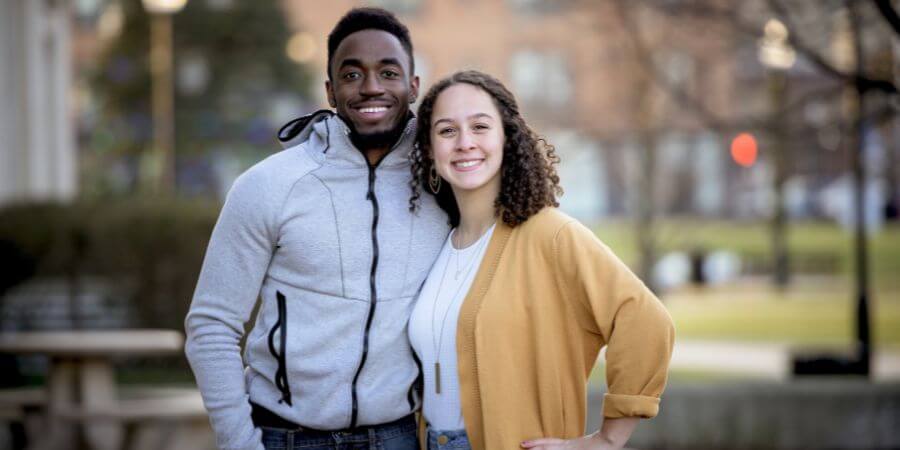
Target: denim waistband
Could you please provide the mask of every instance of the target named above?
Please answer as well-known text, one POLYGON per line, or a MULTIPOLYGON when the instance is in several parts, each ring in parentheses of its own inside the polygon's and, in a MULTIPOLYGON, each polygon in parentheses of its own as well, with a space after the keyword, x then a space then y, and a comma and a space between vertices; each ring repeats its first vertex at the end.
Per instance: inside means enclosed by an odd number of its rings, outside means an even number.
POLYGON ((427 428, 427 450, 470 450, 471 448, 465 429, 457 430, 435 430, 429 425, 427 428))
POLYGON ((359 426, 353 429, 335 430, 320 430, 303 427, 281 427, 270 424, 255 423, 255 425, 264 431, 265 438, 269 445, 276 445, 278 441, 284 441, 283 443, 303 441, 306 445, 328 445, 336 443, 342 443, 346 444, 367 442, 377 438, 383 440, 409 433, 414 433, 417 427, 414 415, 409 415, 388 423, 375 425, 359 426))

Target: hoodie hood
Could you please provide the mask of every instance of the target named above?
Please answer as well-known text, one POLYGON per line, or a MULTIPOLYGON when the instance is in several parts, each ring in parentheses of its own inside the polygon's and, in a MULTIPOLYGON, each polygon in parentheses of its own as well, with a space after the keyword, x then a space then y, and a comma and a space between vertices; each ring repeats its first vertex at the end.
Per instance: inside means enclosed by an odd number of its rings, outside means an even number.
MULTIPOLYGON (((349 137, 350 128, 337 114, 329 110, 319 110, 313 113, 294 119, 282 126, 278 133, 278 140, 285 149, 306 143, 313 159, 320 163, 349 167, 368 166, 364 153, 355 147, 349 137)), ((414 114, 409 114, 403 133, 378 165, 380 167, 392 167, 408 164, 410 152, 414 145, 417 121, 414 114)))
POLYGON ((336 115, 333 111, 322 109, 307 115, 294 119, 290 121, 280 128, 277 137, 279 142, 285 150, 289 148, 308 140, 315 124, 336 115))

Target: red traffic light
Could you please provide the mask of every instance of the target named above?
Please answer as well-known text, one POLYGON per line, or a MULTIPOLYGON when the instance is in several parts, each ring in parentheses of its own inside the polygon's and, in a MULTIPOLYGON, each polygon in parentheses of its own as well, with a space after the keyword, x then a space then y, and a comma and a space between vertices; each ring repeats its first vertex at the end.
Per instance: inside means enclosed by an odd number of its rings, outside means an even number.
POLYGON ((757 144, 756 139, 749 133, 740 133, 731 141, 731 155, 734 161, 739 165, 743 167, 750 167, 755 163, 758 153, 757 144))

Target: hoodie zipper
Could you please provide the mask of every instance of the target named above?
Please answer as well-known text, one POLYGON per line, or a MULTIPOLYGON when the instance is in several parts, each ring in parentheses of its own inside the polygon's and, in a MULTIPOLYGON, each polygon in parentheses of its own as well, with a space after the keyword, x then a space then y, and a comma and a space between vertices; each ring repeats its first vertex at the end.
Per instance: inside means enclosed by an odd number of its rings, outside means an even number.
POLYGON ((362 352, 359 364, 352 381, 351 392, 352 405, 350 429, 356 428, 358 419, 358 403, 357 382, 367 359, 369 342, 369 334, 374 315, 377 302, 376 276, 378 263, 379 253, 377 230, 379 219, 379 205, 375 192, 376 170, 379 165, 397 146, 409 132, 410 128, 408 122, 406 128, 396 143, 383 155, 374 164, 369 161, 365 154, 361 152, 368 167, 368 188, 366 199, 371 202, 373 209, 373 216, 371 232, 371 236, 373 253, 369 280, 370 288, 370 302, 364 331, 362 352))
POLYGON ((375 179, 375 169, 379 163, 367 165, 369 170, 367 199, 372 203, 373 211, 373 219, 372 223, 371 236, 373 247, 373 252, 369 283, 370 285, 370 297, 369 308, 364 333, 362 355, 352 383, 352 407, 350 429, 356 428, 358 416, 358 405, 357 382, 367 358, 369 339, 369 333, 373 319, 377 300, 376 275, 378 262, 379 252, 377 233, 377 229, 379 218, 379 207, 377 198, 374 191, 375 179))
POLYGON ((288 382, 286 362, 287 328, 286 298, 280 291, 276 291, 278 319, 271 329, 268 336, 268 343, 270 352, 276 359, 278 364, 275 375, 275 383, 282 395, 277 403, 285 403, 289 406, 292 406, 292 402, 290 388, 288 382), (274 335, 280 327, 280 351, 277 351, 274 344, 274 335))

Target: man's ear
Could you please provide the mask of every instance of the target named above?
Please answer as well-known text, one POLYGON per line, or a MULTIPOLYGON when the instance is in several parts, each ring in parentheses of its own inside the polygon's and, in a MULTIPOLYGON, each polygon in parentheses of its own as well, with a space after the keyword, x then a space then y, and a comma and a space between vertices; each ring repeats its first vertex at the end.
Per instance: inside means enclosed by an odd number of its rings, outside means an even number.
POLYGON ((415 103, 418 97, 419 91, 419 76, 416 75, 411 78, 410 84, 410 91, 409 102, 410 104, 415 103))
POLYGON ((330 81, 326 79, 325 84, 326 98, 331 108, 336 108, 337 106, 335 97, 333 92, 333 88, 330 81))

